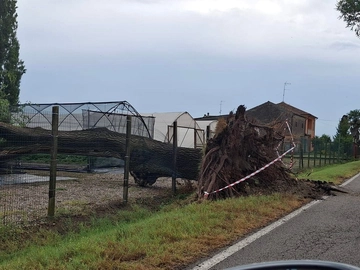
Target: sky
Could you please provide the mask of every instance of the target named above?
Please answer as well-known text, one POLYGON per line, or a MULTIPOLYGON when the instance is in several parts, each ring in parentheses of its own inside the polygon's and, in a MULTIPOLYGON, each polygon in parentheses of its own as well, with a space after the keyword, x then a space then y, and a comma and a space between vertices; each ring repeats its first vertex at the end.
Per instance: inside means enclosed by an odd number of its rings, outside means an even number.
POLYGON ((17 36, 20 43, 20 58, 24 60, 27 71, 22 77, 19 102, 45 103, 102 102, 127 100, 139 113, 162 112, 188 112, 194 117, 200 117, 207 113, 211 115, 225 114, 236 109, 240 105, 244 105, 249 109, 268 101, 278 103, 283 101, 317 117, 316 126, 316 135, 335 135, 337 126, 342 116, 352 110, 360 108, 359 74, 360 66, 360 40, 339 17, 340 13, 335 10, 336 0, 101 0, 17 0, 18 25, 17 36))

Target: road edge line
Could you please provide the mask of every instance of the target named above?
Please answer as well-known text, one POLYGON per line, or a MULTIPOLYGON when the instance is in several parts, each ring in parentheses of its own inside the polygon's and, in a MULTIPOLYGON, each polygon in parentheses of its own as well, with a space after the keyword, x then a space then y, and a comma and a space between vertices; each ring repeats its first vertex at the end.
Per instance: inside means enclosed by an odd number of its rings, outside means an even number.
POLYGON ((345 186, 349 184, 354 180, 360 175, 360 173, 357 174, 351 178, 347 180, 343 183, 340 185, 338 186, 342 187, 345 186))
POLYGON ((233 254, 245 247, 259 238, 265 235, 276 228, 293 218, 314 205, 322 201, 323 200, 314 200, 298 209, 294 211, 282 218, 269 225, 257 232, 249 236, 233 245, 229 247, 223 251, 215 255, 211 258, 195 266, 192 270, 206 270, 214 266, 233 254))
MULTIPOLYGON (((293 218, 314 205, 328 198, 328 196, 324 196, 322 200, 314 200, 298 209, 294 211, 282 218, 269 225, 255 233, 243 239, 219 253, 218 253, 209 259, 198 264, 191 270, 207 270, 212 267, 224 260, 235 253, 266 234, 293 218)), ((360 173, 357 174, 338 186, 343 187, 349 184, 359 176, 360 176, 360 173)))

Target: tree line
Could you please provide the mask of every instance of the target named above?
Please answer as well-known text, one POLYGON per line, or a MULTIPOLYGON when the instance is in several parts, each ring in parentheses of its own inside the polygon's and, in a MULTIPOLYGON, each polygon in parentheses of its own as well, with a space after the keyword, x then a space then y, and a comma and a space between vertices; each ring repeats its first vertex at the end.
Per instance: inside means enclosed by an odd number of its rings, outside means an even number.
POLYGON ((360 110, 355 109, 344 115, 341 118, 336 129, 336 135, 332 138, 324 133, 322 136, 315 136, 313 140, 312 139, 313 148, 320 152, 330 145, 333 147, 332 151, 338 151, 343 153, 348 156, 355 155, 356 157, 357 153, 353 150, 360 146, 360 138, 359 140, 360 132, 360 110))

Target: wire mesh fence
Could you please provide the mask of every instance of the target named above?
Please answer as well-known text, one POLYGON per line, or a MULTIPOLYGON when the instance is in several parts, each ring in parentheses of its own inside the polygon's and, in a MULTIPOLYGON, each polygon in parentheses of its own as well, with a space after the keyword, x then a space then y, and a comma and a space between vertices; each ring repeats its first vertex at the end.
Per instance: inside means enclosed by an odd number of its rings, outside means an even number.
MULTIPOLYGON (((313 142, 311 150, 310 150, 301 143, 299 145, 296 152, 292 155, 293 165, 293 170, 301 170, 311 168, 320 167, 333 164, 342 163, 357 159, 358 157, 357 153, 359 153, 359 147, 353 143, 349 142, 313 142)), ((290 157, 287 157, 285 161, 290 162, 290 157)))
MULTIPOLYGON (((8 119, 7 123, 0 123, 7 128, 0 129, 0 221, 4 224, 23 224, 47 216, 47 212, 49 200, 49 184, 51 155, 37 148, 37 142, 32 138, 23 134, 17 138, 16 132, 9 134, 12 127, 32 128, 38 129, 51 130, 52 122, 52 110, 53 106, 59 107, 59 118, 58 129, 62 131, 69 131, 99 128, 105 128, 120 133, 126 133, 126 119, 128 115, 132 116, 131 134, 151 138, 154 133, 154 117, 143 117, 126 101, 116 102, 52 104, 25 104, 13 109, 10 117, 1 117, 1 119, 8 119)), ((93 197, 98 199, 99 203, 108 200, 119 198, 119 188, 123 179, 121 166, 123 165, 122 160, 106 157, 92 157, 77 155, 58 154, 57 159, 58 165, 56 194, 56 202, 59 206, 59 211, 75 211, 88 204, 97 204, 93 197), (109 177, 92 177, 87 174, 90 170, 94 170, 98 167, 112 167, 115 173, 109 177)))
MULTIPOLYGON (((132 115, 131 128, 131 134, 153 139, 155 118, 151 116, 141 116, 128 102, 99 103, 38 104, 25 104, 11 110, 10 116, 4 116, 0 115, 0 119, 7 119, 0 122, 0 223, 5 224, 23 224, 47 216, 49 200, 49 188, 51 153, 42 151, 40 144, 32 136, 27 136, 26 131, 34 132, 39 129, 52 130, 52 108, 56 105, 59 109, 59 120, 58 127, 59 131, 78 131, 99 128, 103 128, 119 133, 126 133, 127 115, 132 115), (21 136, 11 128, 21 127, 21 136)), ((94 157, 75 154, 57 154, 57 177, 56 196, 57 212, 83 214, 85 207, 94 207, 104 202, 118 199, 121 195, 121 186, 123 178, 122 172, 123 161, 116 158, 98 155, 94 157), (114 168, 114 175, 90 175, 86 173, 103 167, 114 168)), ((294 167, 300 169, 308 167, 315 167, 351 159, 356 152, 352 145, 331 143, 324 145, 313 145, 311 149, 308 144, 304 145, 300 143, 293 157, 294 167)))
MULTIPOLYGON (((47 199, 46 181, 48 181, 48 177, 27 173, 22 166, 23 162, 21 156, 5 154, 3 148, 2 150, 2 157, 0 165, 1 174, 0 175, 0 217, 3 224, 16 223, 24 223, 41 214, 41 212, 46 213, 47 199)), ((19 141, 16 148, 21 148, 24 141, 19 141)), ((6 142, 4 139, 1 143, 2 147, 0 148, 7 147, 6 142)), ((3 137, 1 133, 0 138, 3 137)))

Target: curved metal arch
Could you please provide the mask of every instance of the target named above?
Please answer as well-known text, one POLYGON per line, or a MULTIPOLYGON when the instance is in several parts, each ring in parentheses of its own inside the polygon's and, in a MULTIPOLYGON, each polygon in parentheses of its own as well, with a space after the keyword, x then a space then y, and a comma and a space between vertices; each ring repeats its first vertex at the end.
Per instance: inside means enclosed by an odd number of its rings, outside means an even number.
POLYGON ((47 108, 53 105, 51 104, 25 104, 25 106, 29 106, 34 109, 37 113, 35 113, 31 118, 30 116, 27 122, 27 124, 30 123, 33 118, 38 114, 42 115, 44 119, 45 118, 47 120, 50 125, 51 125, 51 123, 45 116, 42 112, 43 111, 47 108), (44 105, 48 105, 46 106, 40 110, 39 110, 32 105, 37 105, 39 106, 44 105))
POLYGON ((55 105, 61 106, 61 108, 62 108, 69 113, 59 124, 60 127, 64 121, 71 115, 72 115, 73 117, 82 129, 83 127, 82 123, 80 123, 73 115, 73 112, 78 109, 82 107, 82 106, 86 104, 79 104, 79 106, 78 106, 73 110, 69 110, 64 106, 62 105, 74 105, 77 103, 71 104, 59 104, 57 103, 53 105, 55 105))
MULTIPOLYGON (((100 108, 95 105, 94 106, 100 111, 98 112, 103 114, 102 115, 95 123, 95 125, 105 116, 109 122, 115 132, 116 129, 112 122, 106 114, 110 114, 112 112, 108 112, 113 108, 116 108, 121 104, 124 102, 122 101, 118 102, 117 103, 117 104, 109 109, 105 112, 103 112, 100 108)), ((112 102, 112 103, 116 103, 117 102, 112 102)))
POLYGON ((24 107, 28 106, 35 111, 34 115, 28 118, 27 124, 31 123, 31 122, 37 115, 41 115, 51 126, 51 120, 47 118, 44 112, 47 109, 52 106, 59 106, 63 110, 69 113, 63 118, 59 124, 60 127, 71 115, 81 128, 83 128, 83 124, 73 115, 75 111, 79 109, 83 106, 90 105, 96 110, 100 113, 102 113, 102 115, 96 123, 105 116, 114 130, 116 129, 113 122, 111 120, 107 115, 121 106, 123 107, 124 114, 128 115, 130 114, 138 118, 145 128, 149 138, 153 138, 149 129, 149 128, 141 115, 137 111, 129 102, 125 101, 112 101, 110 102, 97 102, 75 103, 63 103, 41 104, 23 104, 24 107), (112 105, 108 110, 107 108, 105 112, 101 109, 100 104, 107 104, 112 105), (76 106, 70 109, 69 106, 76 106))
POLYGON ((153 139, 150 132, 148 127, 143 119, 143 118, 131 104, 126 101, 125 101, 127 105, 131 107, 138 118, 140 118, 140 120, 143 124, 144 125, 149 136, 149 138, 152 138, 153 139))
MULTIPOLYGON (((183 144, 187 135, 189 131, 190 130, 194 130, 194 131, 196 134, 198 130, 202 130, 201 128, 196 121, 192 116, 191 114, 186 111, 181 113, 174 119, 174 122, 181 118, 182 116, 187 115, 192 119, 192 122, 194 122, 194 126, 191 127, 187 126, 178 125, 178 127, 186 129, 185 135, 184 136, 180 144, 181 145, 183 144)), ((170 141, 173 139, 173 135, 171 134, 169 134, 169 130, 167 130, 165 137, 165 141, 167 137, 168 141, 170 141)), ((194 143, 195 145, 195 142, 194 143)))
MULTIPOLYGON (((118 103, 122 103, 127 109, 128 112, 131 112, 131 114, 140 119, 141 123, 143 123, 144 126, 149 136, 149 138, 153 139, 149 130, 149 128, 145 122, 141 114, 139 114, 135 108, 128 102, 125 100, 118 103), (131 109, 131 110, 129 109, 130 107, 131 109)), ((117 108, 119 105, 119 104, 115 107, 117 108)), ((115 108, 114 106, 113 108, 115 108)))
MULTIPOLYGON (((184 112, 183 112, 177 116, 177 118, 173 121, 177 121, 181 116, 185 115, 189 115, 192 119, 197 127, 197 128, 201 128, 200 127, 197 123, 195 119, 193 118, 191 114, 186 111, 184 112)), ((186 128, 188 128, 187 126, 186 128)), ((193 129, 195 129, 194 127, 193 129)))

